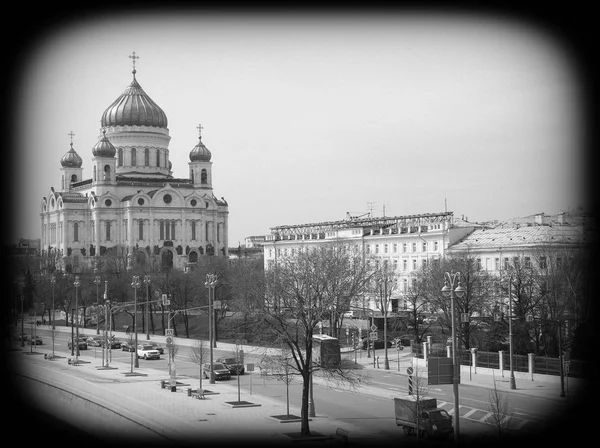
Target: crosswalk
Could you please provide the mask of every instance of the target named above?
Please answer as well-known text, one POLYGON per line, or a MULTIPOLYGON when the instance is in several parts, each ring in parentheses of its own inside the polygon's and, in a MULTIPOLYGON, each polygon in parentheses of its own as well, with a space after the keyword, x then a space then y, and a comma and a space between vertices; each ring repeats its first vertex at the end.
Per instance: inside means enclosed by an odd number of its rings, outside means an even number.
MULTIPOLYGON (((461 419, 466 419, 480 423, 497 426, 497 419, 496 415, 488 410, 484 410, 461 405, 459 407, 459 414, 461 419)), ((500 424, 505 427, 515 430, 520 430, 524 429, 529 430, 534 430, 539 423, 537 421, 513 415, 501 415, 501 420, 500 424)), ((454 415, 455 411, 453 403, 438 400, 438 407, 447 411, 449 415, 454 415)))

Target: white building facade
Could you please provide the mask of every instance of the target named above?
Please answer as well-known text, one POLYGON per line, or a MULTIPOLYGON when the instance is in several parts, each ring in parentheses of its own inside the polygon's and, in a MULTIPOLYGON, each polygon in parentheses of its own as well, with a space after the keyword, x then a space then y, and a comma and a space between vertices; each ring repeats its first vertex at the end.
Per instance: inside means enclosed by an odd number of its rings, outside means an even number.
POLYGON ((228 205, 224 198, 217 199, 213 192, 213 169, 210 152, 203 143, 201 133, 197 144, 189 152, 189 172, 186 178, 173 178, 169 144, 170 138, 166 114, 145 92, 137 81, 134 64, 132 83, 102 114, 98 142, 90 148, 92 167, 91 177, 84 178, 81 158, 72 146, 61 159, 60 178, 60 189, 51 188, 40 204, 41 246, 42 255, 59 269, 69 272, 78 272, 95 267, 98 257, 108 256, 123 257, 129 267, 135 265, 184 269, 206 255, 228 256, 228 205))
MULTIPOLYGON (((390 217, 350 219, 338 221, 282 226, 271 228, 271 234, 267 236, 264 245, 264 255, 265 269, 269 268, 281 257, 291 256, 298 250, 338 242, 349 247, 353 246, 366 257, 388 264, 398 276, 398 284, 391 297, 389 304, 388 315, 392 316, 399 311, 406 308, 405 296, 410 287, 413 276, 425 265, 433 260, 442 258, 450 246, 474 230, 473 226, 455 225, 452 212, 435 213, 390 217)), ((362 297, 352 307, 365 310, 372 315, 379 315, 381 311, 373 298, 362 297)))

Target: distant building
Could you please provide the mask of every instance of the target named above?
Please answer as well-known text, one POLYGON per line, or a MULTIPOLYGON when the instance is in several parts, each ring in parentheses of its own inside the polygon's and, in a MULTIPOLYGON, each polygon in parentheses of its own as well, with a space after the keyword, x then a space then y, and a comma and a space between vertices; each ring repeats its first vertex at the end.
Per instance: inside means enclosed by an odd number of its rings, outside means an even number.
POLYGON ((563 213, 555 215, 547 215, 543 213, 539 213, 519 218, 514 218, 498 224, 493 228, 483 228, 477 229, 450 247, 448 253, 468 253, 476 259, 480 269, 494 273, 499 273, 511 265, 515 259, 526 264, 533 264, 544 267, 552 262, 556 263, 557 259, 565 256, 566 251, 582 247, 592 242, 592 226, 593 222, 592 215, 563 213))
POLYGON ((46 264, 70 272, 81 272, 94 268, 98 256, 118 258, 129 268, 135 265, 184 269, 205 255, 228 256, 228 202, 223 198, 218 199, 214 194, 211 153, 204 144, 199 133, 198 141, 189 153, 189 172, 187 178, 173 178, 169 144, 170 138, 166 113, 144 92, 136 77, 134 52, 133 79, 123 93, 105 109, 100 118, 101 127, 97 143, 90 145, 92 172, 90 177, 83 178, 82 159, 73 146, 72 135, 70 148, 60 160, 60 188, 51 188, 40 204, 41 228, 41 255, 46 264))
POLYGON ((266 239, 266 236, 262 235, 263 236, 250 236, 245 238, 245 247, 248 248, 261 247, 263 246, 266 239))
MULTIPOLYGON (((291 256, 301 247, 310 247, 338 241, 354 246, 366 255, 374 256, 389 264, 399 275, 400 286, 391 298, 390 310, 391 315, 406 308, 405 296, 410 287, 412 275, 433 260, 442 258, 451 246, 473 231, 478 226, 461 220, 455 221, 452 212, 424 214, 388 217, 349 218, 345 220, 273 227, 264 244, 264 255, 265 269, 274 264, 279 257, 291 256)), ((378 313, 379 311, 374 299, 365 297, 360 304, 354 305, 378 313)))

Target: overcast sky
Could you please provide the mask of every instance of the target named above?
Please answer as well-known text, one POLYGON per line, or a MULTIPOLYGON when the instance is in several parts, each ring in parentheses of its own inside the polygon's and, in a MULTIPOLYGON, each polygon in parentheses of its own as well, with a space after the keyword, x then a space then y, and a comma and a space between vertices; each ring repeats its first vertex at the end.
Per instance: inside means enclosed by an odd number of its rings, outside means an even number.
POLYGON ((465 16, 391 14, 363 17, 355 16, 224 16, 177 13, 173 15, 117 15, 71 23, 40 40, 24 68, 18 91, 17 151, 22 157, 15 180, 20 199, 15 238, 40 238, 40 202, 52 187, 60 189, 60 159, 69 149, 72 130, 74 148, 83 159, 84 179, 91 178, 91 150, 98 140, 102 112, 127 88, 132 78, 131 52, 138 54, 136 79, 149 96, 166 112, 171 139, 169 147, 174 177, 188 178, 189 151, 198 143, 198 124, 203 124, 202 141, 212 153, 214 195, 229 202, 229 246, 235 246, 247 236, 268 234, 273 226, 345 219, 346 213, 397 216, 449 210, 472 221, 501 220, 543 212, 551 214, 582 205, 579 177, 582 161, 581 88, 567 49, 550 34, 534 25, 484 14, 465 16))

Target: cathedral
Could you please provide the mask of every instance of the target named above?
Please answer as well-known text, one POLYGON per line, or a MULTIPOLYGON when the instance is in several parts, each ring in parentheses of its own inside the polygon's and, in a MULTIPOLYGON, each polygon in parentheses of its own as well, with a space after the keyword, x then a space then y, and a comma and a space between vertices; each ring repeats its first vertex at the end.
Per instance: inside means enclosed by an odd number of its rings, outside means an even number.
POLYGON ((144 91, 136 78, 135 51, 131 57, 133 61, 133 79, 127 88, 102 114, 100 131, 97 143, 91 149, 91 177, 83 178, 82 158, 73 147, 72 134, 70 148, 60 160, 60 189, 52 188, 41 203, 41 251, 44 262, 58 269, 75 273, 98 268, 100 263, 115 264, 104 268, 117 270, 139 266, 145 269, 161 269, 170 268, 186 270, 204 256, 228 256, 228 204, 224 198, 217 199, 213 193, 211 151, 203 144, 200 125, 198 142, 189 153, 189 178, 174 178, 170 159, 168 122, 166 114, 144 91))

